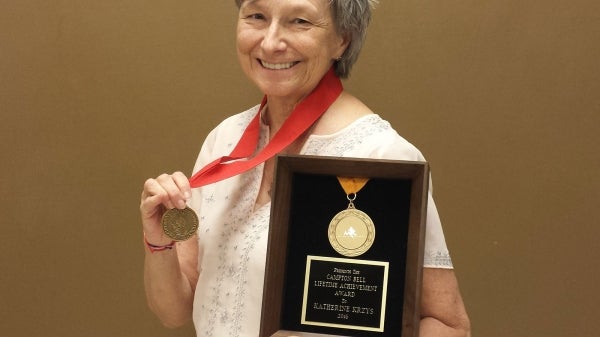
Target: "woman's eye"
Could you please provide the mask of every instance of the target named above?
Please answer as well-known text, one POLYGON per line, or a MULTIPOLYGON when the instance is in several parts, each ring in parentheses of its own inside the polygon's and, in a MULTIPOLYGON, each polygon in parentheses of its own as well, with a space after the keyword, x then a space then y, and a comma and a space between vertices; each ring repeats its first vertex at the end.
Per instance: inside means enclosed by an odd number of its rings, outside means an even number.
POLYGON ((264 15, 263 15, 259 13, 256 13, 248 15, 245 17, 249 19, 259 20, 263 20, 265 18, 264 15))
POLYGON ((301 18, 297 18, 293 20, 294 23, 304 25, 310 24, 311 23, 307 20, 301 18))

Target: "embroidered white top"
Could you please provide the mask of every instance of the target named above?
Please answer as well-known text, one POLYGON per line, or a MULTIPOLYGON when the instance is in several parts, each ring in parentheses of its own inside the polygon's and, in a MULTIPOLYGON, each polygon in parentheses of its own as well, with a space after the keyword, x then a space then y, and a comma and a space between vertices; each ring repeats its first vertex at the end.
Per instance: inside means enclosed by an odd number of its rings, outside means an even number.
MULTIPOLYGON (((261 182, 263 166, 262 164, 252 170, 216 183, 194 189, 191 204, 200 218, 198 259, 200 274, 195 294, 193 319, 198 336, 207 337, 256 337, 259 331, 270 209, 270 202, 255 211, 254 209, 261 182)), ((374 114, 362 117, 343 129, 331 135, 310 135, 299 153, 310 155, 421 161, 425 161, 420 151, 397 133, 388 122, 374 114)), ((214 159, 230 153, 248 124, 259 109, 255 107, 226 119, 209 134, 203 145, 194 168, 194 173, 214 159)), ((453 268, 437 211, 430 191, 428 201, 424 265, 431 268, 453 268)), ((269 138, 269 127, 262 125, 258 148, 263 148, 269 138)))

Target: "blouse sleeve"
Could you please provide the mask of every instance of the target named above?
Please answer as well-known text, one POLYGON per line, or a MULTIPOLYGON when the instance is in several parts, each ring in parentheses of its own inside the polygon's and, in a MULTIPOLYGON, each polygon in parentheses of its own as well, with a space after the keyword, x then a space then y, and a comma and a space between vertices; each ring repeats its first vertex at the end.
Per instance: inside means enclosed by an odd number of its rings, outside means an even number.
MULTIPOLYGON (((424 267, 433 268, 453 269, 453 265, 451 259, 447 246, 440 219, 433 196, 433 189, 431 176, 430 174, 429 181, 428 202, 427 209, 426 228, 424 254, 424 267)), ((376 143, 370 148, 375 149, 370 153, 369 157, 376 159, 405 160, 418 161, 427 161, 422 154, 416 147, 403 138, 395 130, 391 129, 384 135, 389 139, 378 139, 376 143)))

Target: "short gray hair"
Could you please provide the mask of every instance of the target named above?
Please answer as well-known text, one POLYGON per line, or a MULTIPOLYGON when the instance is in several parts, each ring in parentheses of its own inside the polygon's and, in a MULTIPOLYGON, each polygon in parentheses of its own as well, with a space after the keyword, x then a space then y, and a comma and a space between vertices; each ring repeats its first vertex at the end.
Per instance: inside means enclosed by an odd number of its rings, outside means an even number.
MULTIPOLYGON (((329 0, 333 18, 337 33, 349 40, 349 44, 341 58, 336 60, 334 65, 337 76, 341 78, 345 78, 349 77, 350 70, 356 61, 359 55, 366 38, 367 28, 371 19, 371 11, 378 2, 377 0, 329 0)), ((236 4, 239 8, 244 0, 235 0, 236 4)))

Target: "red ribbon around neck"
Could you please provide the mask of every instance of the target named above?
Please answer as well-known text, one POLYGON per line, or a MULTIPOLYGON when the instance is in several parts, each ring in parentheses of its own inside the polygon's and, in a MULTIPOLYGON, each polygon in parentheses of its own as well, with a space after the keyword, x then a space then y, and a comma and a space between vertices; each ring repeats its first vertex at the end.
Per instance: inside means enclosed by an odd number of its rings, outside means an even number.
POLYGON ((305 132, 309 127, 315 123, 318 119, 340 95, 343 89, 341 81, 331 68, 313 91, 295 107, 280 129, 262 151, 250 159, 257 146, 260 130, 260 113, 267 101, 265 96, 256 115, 245 130, 233 151, 228 155, 217 159, 205 166, 190 178, 190 185, 194 188, 209 184, 237 175, 250 169, 269 159, 287 147, 305 132))

